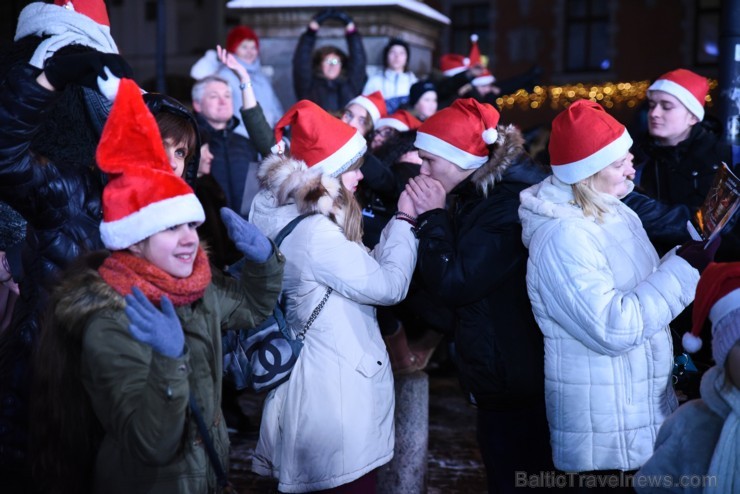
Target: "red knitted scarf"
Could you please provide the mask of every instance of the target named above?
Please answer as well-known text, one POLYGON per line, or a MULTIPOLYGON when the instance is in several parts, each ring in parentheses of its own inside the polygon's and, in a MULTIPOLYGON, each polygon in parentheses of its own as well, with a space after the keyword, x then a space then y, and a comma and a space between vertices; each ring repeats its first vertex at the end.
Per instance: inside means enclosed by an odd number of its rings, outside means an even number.
POLYGON ((188 278, 177 278, 165 272, 146 260, 135 256, 127 250, 115 251, 105 260, 98 270, 102 278, 117 292, 123 296, 130 295, 132 286, 137 286, 155 306, 160 306, 161 295, 167 295, 175 307, 187 305, 201 298, 211 281, 211 272, 207 256, 203 248, 199 247, 194 264, 193 271, 188 278))

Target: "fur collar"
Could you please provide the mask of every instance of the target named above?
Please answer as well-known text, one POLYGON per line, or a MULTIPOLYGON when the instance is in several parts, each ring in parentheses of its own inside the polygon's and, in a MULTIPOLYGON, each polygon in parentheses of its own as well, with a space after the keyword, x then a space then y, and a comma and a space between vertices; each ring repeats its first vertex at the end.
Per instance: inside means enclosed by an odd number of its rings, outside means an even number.
POLYGON ((273 154, 266 158, 262 163, 258 172, 258 177, 262 187, 272 194, 278 207, 291 203, 295 203, 300 214, 309 213, 318 213, 326 216, 339 225, 343 224, 345 206, 341 193, 342 186, 339 179, 321 173, 319 169, 309 168, 304 161, 273 154))
POLYGON ((50 306, 54 308, 54 320, 75 338, 80 339, 89 316, 96 312, 106 309, 121 311, 125 308, 125 300, 117 293, 102 279, 97 270, 104 260, 110 253, 106 251, 97 251, 76 260, 75 265, 64 271, 65 275, 54 289, 50 306))
POLYGON ((486 195, 492 189, 496 182, 500 181, 504 173, 511 165, 517 161, 524 150, 524 139, 521 133, 515 126, 510 124, 505 126, 498 126, 498 138, 496 142, 497 146, 490 160, 474 172, 472 176, 472 181, 476 186, 480 190, 486 195))

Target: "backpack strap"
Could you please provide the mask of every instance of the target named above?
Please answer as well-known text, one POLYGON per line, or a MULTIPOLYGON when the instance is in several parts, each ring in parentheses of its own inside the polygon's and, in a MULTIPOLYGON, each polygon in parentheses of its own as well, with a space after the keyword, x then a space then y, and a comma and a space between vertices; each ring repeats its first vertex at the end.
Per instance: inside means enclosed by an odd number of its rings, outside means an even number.
POLYGON ((300 223, 303 219, 318 213, 313 212, 309 212, 298 216, 292 220, 282 228, 274 240, 275 244, 279 247, 284 239, 286 237, 292 232, 299 222, 300 223))

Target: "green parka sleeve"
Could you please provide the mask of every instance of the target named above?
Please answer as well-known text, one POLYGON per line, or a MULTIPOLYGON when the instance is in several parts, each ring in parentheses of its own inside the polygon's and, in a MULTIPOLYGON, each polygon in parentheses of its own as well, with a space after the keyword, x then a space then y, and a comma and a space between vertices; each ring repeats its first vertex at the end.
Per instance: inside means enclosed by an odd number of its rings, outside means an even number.
MULTIPOLYGON (((95 413, 102 425, 105 435, 101 449, 111 457, 97 460, 108 465, 103 471, 112 471, 114 464, 125 463, 128 477, 138 475, 142 478, 152 475, 152 468, 163 478, 174 472, 190 471, 197 460, 205 458, 203 449, 191 446, 197 430, 188 412, 188 397, 193 393, 207 424, 220 423, 221 377, 221 331, 228 328, 249 328, 261 323, 272 311, 282 284, 284 257, 275 247, 272 256, 264 263, 245 262, 240 280, 228 278, 214 270, 212 282, 201 299, 191 304, 176 309, 184 331, 186 351, 182 357, 173 359, 160 355, 131 336, 122 298, 117 298, 112 306, 92 314, 88 320, 83 338, 81 376, 95 413)), ((228 439, 214 437, 214 441, 226 451, 228 447, 228 439)))

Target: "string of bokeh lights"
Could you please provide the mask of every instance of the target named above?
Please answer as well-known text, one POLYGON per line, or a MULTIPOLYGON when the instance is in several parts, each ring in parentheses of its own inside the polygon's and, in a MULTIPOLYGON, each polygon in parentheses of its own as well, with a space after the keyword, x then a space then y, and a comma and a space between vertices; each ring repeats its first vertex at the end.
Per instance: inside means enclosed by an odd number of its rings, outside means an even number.
MULTIPOLYGON (((570 85, 554 86, 535 86, 531 92, 521 89, 511 94, 504 95, 496 99, 496 104, 500 110, 516 108, 523 110, 532 110, 541 109, 547 106, 552 109, 559 110, 563 109, 576 100, 589 99, 599 103, 607 109, 635 108, 645 100, 647 89, 652 82, 648 80, 643 81, 621 82, 608 82, 600 85, 579 83, 570 85)), ((711 107, 713 102, 710 92, 717 87, 718 81, 713 79, 709 79, 710 93, 706 99, 707 105, 711 107)))

